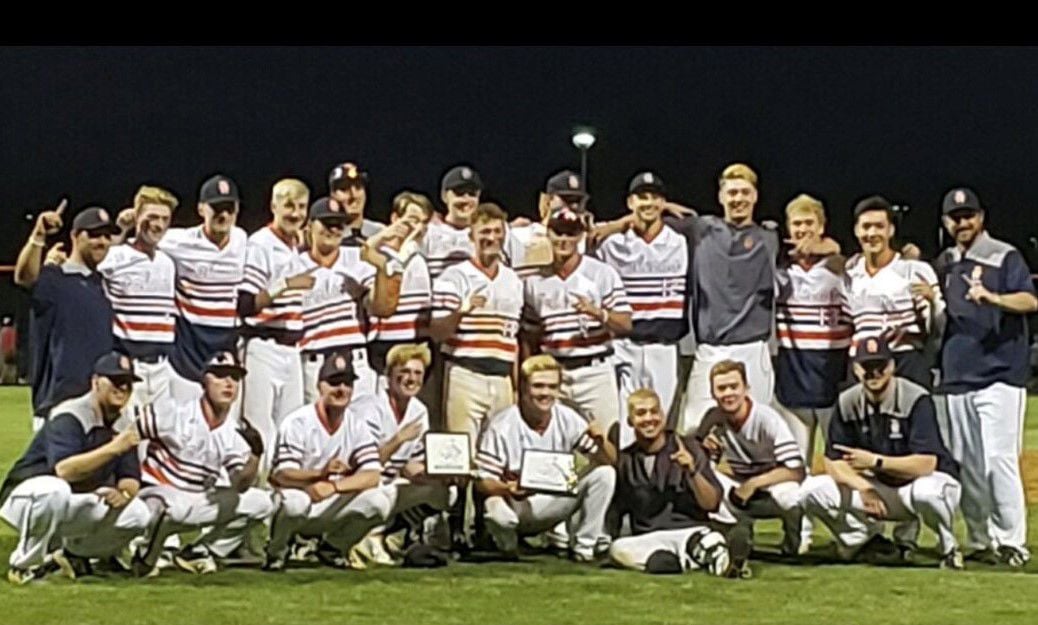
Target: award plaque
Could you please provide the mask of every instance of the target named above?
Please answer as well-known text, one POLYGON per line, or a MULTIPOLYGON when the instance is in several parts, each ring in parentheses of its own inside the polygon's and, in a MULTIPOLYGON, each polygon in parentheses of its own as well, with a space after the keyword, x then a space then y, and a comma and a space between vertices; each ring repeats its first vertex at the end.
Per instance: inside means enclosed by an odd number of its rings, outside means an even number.
POLYGON ((469 475, 472 469, 471 464, 471 452, 468 434, 458 433, 436 433, 430 432, 425 434, 424 438, 426 474, 433 476, 456 476, 469 475))
POLYGON ((523 452, 519 483, 520 488, 536 492, 548 493, 564 495, 576 495, 578 478, 575 466, 575 457, 572 453, 556 452, 528 449, 523 452))

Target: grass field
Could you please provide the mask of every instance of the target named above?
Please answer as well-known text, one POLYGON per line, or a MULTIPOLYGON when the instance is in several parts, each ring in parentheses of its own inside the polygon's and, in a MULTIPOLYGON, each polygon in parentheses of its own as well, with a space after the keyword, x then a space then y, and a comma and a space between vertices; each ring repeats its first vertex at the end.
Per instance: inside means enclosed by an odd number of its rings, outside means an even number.
MULTIPOLYGON (((390 623, 430 625, 453 623, 526 623, 544 625, 559 623, 794 623, 798 624, 925 623, 1035 623, 1038 619, 1038 566, 1033 562, 1023 572, 976 565, 960 573, 937 570, 932 559, 907 568, 876 568, 857 565, 754 563, 755 578, 747 581, 720 580, 701 574, 661 577, 583 566, 545 557, 518 563, 457 564, 435 571, 385 569, 361 572, 311 568, 276 574, 237 568, 202 578, 168 570, 158 579, 96 578, 73 582, 55 578, 18 589, 0 581, 0 624, 101 623, 150 623, 168 625, 183 623, 390 623)), ((0 472, 4 472, 22 451, 29 435, 27 389, 0 387, 0 472)), ((776 523, 760 523, 756 534, 759 549, 775 552, 780 539, 776 523)), ((1038 450, 1038 402, 1031 402, 1027 446, 1038 450)), ((16 539, 9 527, 0 528, 0 554, 4 563, 16 539)), ((1038 546, 1038 506, 1030 507, 1030 544, 1038 546)), ((933 535, 923 533, 923 551, 935 544, 933 535)), ((822 528, 815 543, 822 548, 830 539, 822 528)), ((1038 484, 1031 483, 1029 492, 1038 492, 1038 484)))

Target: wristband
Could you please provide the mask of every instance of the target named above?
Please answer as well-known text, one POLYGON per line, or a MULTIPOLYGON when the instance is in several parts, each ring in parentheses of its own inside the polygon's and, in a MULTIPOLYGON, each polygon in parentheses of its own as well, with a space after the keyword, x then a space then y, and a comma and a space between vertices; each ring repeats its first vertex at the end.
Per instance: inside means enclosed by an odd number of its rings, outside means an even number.
POLYGON ((30 237, 29 242, 33 246, 42 248, 46 246, 46 242, 45 239, 41 241, 34 236, 30 237))
POLYGON ((609 311, 605 309, 604 308, 601 312, 601 323, 604 325, 608 323, 609 315, 609 311))
POLYGON ((267 291, 272 299, 277 297, 281 293, 287 289, 287 280, 284 278, 279 278, 272 283, 267 291))

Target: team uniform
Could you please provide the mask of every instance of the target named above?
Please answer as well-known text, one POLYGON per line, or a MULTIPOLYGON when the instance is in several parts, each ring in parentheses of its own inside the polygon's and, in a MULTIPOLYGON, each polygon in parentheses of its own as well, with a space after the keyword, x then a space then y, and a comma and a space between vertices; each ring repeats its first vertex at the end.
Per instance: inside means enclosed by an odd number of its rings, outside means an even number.
POLYGON ((202 394, 201 381, 205 362, 214 354, 221 351, 236 351, 237 333, 237 291, 242 281, 246 252, 247 235, 241 228, 235 227, 221 248, 205 235, 204 224, 189 228, 170 228, 159 244, 160 250, 169 255, 176 267, 176 300, 178 312, 175 331, 176 339, 169 361, 173 371, 170 387, 172 397, 178 404, 200 398, 202 394))
POLYGON ((612 333, 601 320, 577 311, 574 306, 578 296, 587 299, 596 307, 614 313, 631 314, 631 307, 628 303, 621 279, 614 268, 594 258, 581 255, 578 264, 569 275, 563 276, 546 269, 531 275, 524 281, 523 329, 538 338, 540 352, 552 355, 562 367, 561 398, 588 421, 599 422, 605 431, 619 419, 620 412, 612 333))
POLYGON ((311 271, 315 279, 314 287, 302 294, 303 334, 299 344, 303 358, 304 401, 309 404, 317 400, 318 373, 326 357, 334 353, 348 354, 358 378, 353 387, 354 395, 375 392, 377 376, 368 364, 366 345, 367 323, 364 308, 365 298, 373 287, 375 279, 375 268, 360 260, 358 248, 340 248, 339 254, 329 267, 321 266, 307 253, 301 259, 305 270, 311 271))
POLYGON ((0 517, 14 528, 20 537, 9 557, 10 567, 26 570, 43 564, 51 545, 56 543, 75 556, 104 558, 117 554, 137 535, 145 531, 149 518, 148 508, 136 497, 119 509, 110 508, 94 490, 102 486, 115 487, 120 479, 140 480, 140 467, 135 449, 128 451, 99 469, 87 479, 71 484, 55 475, 55 466, 64 459, 89 452, 110 442, 116 434, 111 426, 94 413, 92 392, 59 404, 53 409, 50 419, 34 437, 27 451, 13 466, 0 490, 0 517))
POLYGON ((511 404, 513 399, 512 375, 518 355, 518 333, 523 302, 523 284, 513 270, 499 263, 494 276, 488 276, 472 259, 448 268, 433 284, 433 318, 444 318, 459 310, 472 293, 479 291, 487 300, 484 306, 473 309, 461 317, 455 333, 441 344, 441 352, 446 362, 444 377, 444 412, 447 431, 468 433, 474 447, 486 418, 511 404))
MULTIPOLYGON (((345 553, 372 529, 385 521, 392 506, 386 490, 375 488, 356 493, 336 494, 315 503, 303 489, 279 488, 275 491, 276 512, 272 521, 270 542, 267 548, 268 554, 275 558, 283 558, 287 551, 289 539, 296 533, 311 535, 324 534, 327 541, 345 553)), ((302 406, 286 418, 279 427, 272 476, 285 469, 322 470, 333 458, 345 461, 349 468, 344 477, 363 471, 382 471, 377 444, 368 427, 364 414, 356 412, 351 402, 336 430, 332 429, 320 402, 302 406)))
POLYGON ((267 522, 274 511, 268 492, 252 487, 241 493, 231 486, 230 476, 244 468, 252 452, 237 429, 237 421, 229 417, 214 427, 208 420, 201 399, 178 403, 170 401, 150 406, 136 423, 142 441, 148 442, 146 455, 140 470, 145 487, 138 494, 153 512, 145 552, 151 552, 172 534, 208 528, 195 543, 219 556, 226 556, 241 544, 250 525, 267 522))
MULTIPOLYGON (((706 569, 715 574, 722 574, 727 568, 729 557, 724 536, 708 527, 710 512, 699 505, 688 483, 688 473, 670 458, 679 449, 676 435, 668 431, 665 445, 656 453, 647 453, 634 443, 620 451, 617 469, 617 481, 611 514, 617 527, 613 528, 616 537, 624 516, 629 517, 631 536, 616 538, 611 545, 609 555, 613 562, 626 568, 643 571, 652 555, 663 550, 677 557, 683 571, 706 569)), ((696 474, 703 476, 720 496, 722 489, 710 465, 709 459, 697 441, 691 436, 683 438, 683 444, 694 459, 696 474)))
POLYGON ((402 258, 399 253, 384 246, 380 251, 390 257, 390 263, 401 275, 401 283, 398 304, 394 313, 386 318, 371 316, 368 321, 368 355, 372 370, 380 373, 384 372, 386 356, 391 348, 397 345, 407 343, 417 343, 425 341, 425 333, 431 313, 432 301, 432 284, 426 260, 419 253, 411 253, 402 258))
POLYGON ((947 394, 949 425, 949 447, 961 467, 963 484, 962 507, 968 530, 968 546, 976 549, 1010 547, 1026 556, 1026 509, 1019 465, 1026 400, 1025 386, 1029 376, 1027 316, 1004 311, 991 304, 981 304, 965 299, 971 283, 978 282, 993 293, 1035 292, 1027 265, 1020 251, 982 231, 964 254, 957 246, 941 253, 936 262, 947 301, 947 318, 942 355, 942 388, 947 394))
MULTIPOLYGON (((919 519, 937 534, 943 555, 957 547, 953 527, 954 515, 960 496, 957 465, 940 439, 933 402, 926 389, 905 378, 893 377, 894 391, 878 406, 868 405, 861 383, 840 393, 826 440, 826 457, 835 460, 841 459, 844 452, 836 449, 835 445, 863 449, 887 456, 904 456, 914 454, 936 455, 937 467, 933 473, 913 480, 898 479, 880 470, 866 479, 873 485, 885 504, 888 514, 884 520, 912 523, 919 519)), ((882 531, 883 523, 870 517, 864 509, 860 493, 839 485, 828 475, 809 477, 801 489, 804 510, 826 524, 844 549, 856 549, 882 531)))
MULTIPOLYGON (((619 373, 621 411, 625 409, 628 395, 639 388, 651 388, 659 394, 662 413, 668 415, 678 387, 678 342, 688 333, 687 308, 689 303, 687 281, 690 265, 687 239, 665 224, 661 231, 649 242, 632 229, 609 236, 598 247, 596 255, 619 273, 633 312, 631 335, 614 340, 619 373)), ((621 419, 621 446, 633 440, 633 434, 625 419, 621 419)))
POLYGON ((474 252, 474 247, 470 237, 470 227, 459 228, 446 223, 430 222, 422 239, 420 247, 420 251, 427 263, 430 277, 434 282, 447 268, 468 260, 474 252))
POLYGON ((800 483, 796 481, 780 482, 756 491, 746 507, 736 506, 732 500, 732 491, 749 479, 768 472, 780 466, 795 470, 804 468, 804 460, 784 418, 769 406, 751 400, 749 415, 737 431, 733 428, 719 408, 711 408, 698 427, 695 437, 702 442, 712 432, 722 441, 723 450, 722 454, 732 473, 732 477, 718 472, 717 477, 723 489, 724 495, 721 510, 714 516, 718 521, 751 524, 754 519, 780 517, 783 522, 784 537, 783 550, 793 553, 797 552, 802 541, 810 541, 809 528, 803 527, 799 495, 800 483))
MULTIPOLYGON (((269 459, 278 424, 288 414, 304 404, 302 362, 298 345, 303 336, 303 290, 285 288, 279 293, 268 307, 244 318, 241 334, 245 342, 243 363, 247 369, 242 391, 245 414, 262 435, 269 459)), ((273 288, 275 283, 301 273, 307 268, 295 244, 285 240, 269 225, 257 231, 248 238, 243 280, 239 290, 239 309, 244 305, 251 314, 255 295, 273 288)))
MULTIPOLYGON (((536 534, 550 529, 560 522, 565 522, 573 541, 572 549, 577 556, 591 559, 598 538, 603 534, 605 517, 614 489, 616 473, 612 466, 598 465, 578 479, 575 497, 538 493, 521 500, 513 500, 498 496, 490 497, 485 501, 487 529, 503 552, 515 552, 519 535, 536 534)), ((536 431, 525 422, 518 406, 513 405, 492 417, 479 442, 476 460, 479 478, 505 481, 519 479, 524 450, 539 450, 565 453, 578 452, 588 455, 596 453, 599 445, 586 434, 587 422, 573 410, 557 402, 552 408, 550 419, 543 433, 536 431)))
POLYGON ((176 273, 175 266, 168 254, 156 249, 153 257, 139 250, 131 243, 111 247, 98 269, 104 280, 105 291, 111 303, 114 315, 112 329, 116 349, 130 356, 134 363, 134 371, 142 380, 134 384, 132 397, 127 407, 127 414, 139 415, 144 406, 169 398, 172 370, 168 361, 174 345, 177 310, 174 295, 176 273))
POLYGON ((755 224, 738 228, 716 216, 688 217, 678 227, 688 241, 692 266, 692 318, 696 344, 694 361, 679 417, 677 432, 693 431, 713 404, 709 374, 711 368, 720 361, 730 359, 742 362, 746 368, 750 394, 757 404, 768 405, 772 400, 774 381, 768 342, 772 335, 774 317, 775 265, 778 249, 778 234, 755 224))
POLYGON ((945 306, 935 272, 926 262, 902 259, 900 254, 895 254, 892 261, 872 275, 867 271, 864 256, 858 256, 850 261, 846 270, 846 295, 848 308, 854 327, 853 344, 857 345, 867 337, 885 336, 894 354, 897 375, 908 378, 929 389, 932 385, 931 363, 927 351, 929 342, 940 337, 943 327, 945 306), (911 283, 924 282, 932 287, 936 294, 933 304, 911 294, 911 283))

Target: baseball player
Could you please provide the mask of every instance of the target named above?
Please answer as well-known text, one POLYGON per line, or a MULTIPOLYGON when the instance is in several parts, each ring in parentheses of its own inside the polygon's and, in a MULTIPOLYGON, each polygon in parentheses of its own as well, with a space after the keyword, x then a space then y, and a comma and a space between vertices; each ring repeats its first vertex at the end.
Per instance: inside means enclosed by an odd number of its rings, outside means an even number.
POLYGON ((141 439, 148 442, 146 456, 142 464, 142 478, 145 484, 139 495, 147 504, 151 514, 146 540, 134 551, 133 566, 135 575, 152 577, 159 574, 157 562, 166 538, 172 534, 204 530, 199 538, 176 553, 174 563, 183 570, 198 574, 210 574, 217 570, 217 557, 225 557, 240 546, 251 525, 267 522, 274 512, 269 493, 252 486, 263 454, 261 435, 245 421, 230 417, 246 372, 233 352, 223 351, 210 356, 203 370, 201 398, 184 402, 171 401, 153 405, 134 423, 141 439))
POLYGON ((238 314, 245 320, 240 332, 244 340, 244 363, 249 371, 243 383, 243 405, 245 413, 263 437, 268 456, 262 466, 268 467, 277 426, 284 417, 304 404, 302 361, 298 344, 303 337, 303 295, 315 285, 314 268, 305 266, 300 250, 303 242, 302 229, 306 221, 310 194, 305 184, 296 179, 287 178, 279 181, 273 187, 271 204, 272 222, 249 236, 246 247, 244 279, 239 288, 237 303, 238 314))
POLYGON ((478 172, 466 165, 458 165, 447 171, 441 182, 441 199, 448 210, 441 223, 435 220, 430 223, 427 231, 421 242, 421 252, 427 262, 431 278, 435 280, 445 269, 466 260, 473 254, 473 248, 469 233, 469 227, 476 212, 483 189, 483 184, 478 172))
POLYGON ((962 187, 949 190, 943 201, 944 224, 955 243, 938 257, 936 266, 946 298, 947 318, 941 362, 942 386, 946 393, 949 418, 949 445, 955 458, 960 462, 963 482, 962 508, 968 531, 968 546, 975 551, 966 558, 988 562, 1001 561, 1018 568, 1029 560, 1026 525, 1027 513, 1019 465, 1026 402, 1025 387, 1029 374, 1027 314, 1033 313, 1038 307, 1030 272, 1021 253, 1006 242, 992 238, 984 229, 985 212, 974 190, 962 187))
MULTIPOLYGON (((580 175, 566 169, 553 175, 547 180, 544 191, 540 194, 538 210, 540 221, 509 228, 503 250, 506 262, 524 279, 551 265, 552 259, 552 250, 548 235, 548 221, 555 212, 566 207, 580 216, 586 232, 591 226, 593 219, 587 208, 589 198, 580 175)), ((582 255, 586 249, 586 241, 583 237, 578 244, 578 250, 582 255)))
POLYGON ((100 357, 92 366, 91 389, 83 395, 63 402, 55 407, 49 420, 35 436, 24 454, 14 465, 0 488, 0 517, 18 532, 19 539, 9 557, 8 581, 19 586, 44 575, 48 568, 45 564, 51 544, 60 545, 49 559, 71 578, 91 574, 90 558, 109 558, 120 552, 133 537, 146 529, 149 517, 147 507, 136 497, 140 484, 140 468, 137 457, 138 438, 133 428, 116 435, 113 426, 130 398, 136 378, 130 358, 115 352, 100 357))
POLYGON ((801 541, 811 539, 804 532, 799 496, 800 484, 805 475, 803 458, 785 420, 774 409, 751 398, 747 384, 746 367, 740 362, 726 360, 713 365, 710 374, 711 385, 717 406, 708 410, 694 435, 715 459, 725 457, 733 477, 718 472, 717 477, 724 490, 722 508, 715 517, 723 522, 735 522, 745 526, 752 532, 753 519, 780 517, 783 523, 784 538, 780 549, 785 555, 799 554, 801 541))
MULTIPOLYGON (((652 388, 659 394, 664 416, 668 415, 678 387, 678 343, 688 332, 687 311, 688 303, 687 278, 690 266, 686 239, 663 221, 665 189, 662 179, 656 173, 644 172, 635 176, 628 185, 627 206, 630 211, 629 228, 623 232, 610 235, 597 245, 596 256, 619 272, 633 312, 633 330, 629 336, 614 340, 620 381, 620 405, 626 405, 626 397, 636 388, 652 388)), ((625 421, 621 428, 620 442, 623 447, 633 439, 633 432, 625 421)))
POLYGON ((932 386, 931 362, 925 351, 928 342, 940 337, 943 330, 945 305, 934 270, 926 262, 905 259, 890 246, 895 232, 893 208, 882 196, 871 196, 858 202, 854 208, 855 232, 863 252, 849 261, 846 271, 848 308, 854 325, 854 345, 869 336, 886 336, 895 355, 898 376, 907 378, 927 388, 932 386))
POLYGON ((582 254, 577 250, 584 237, 586 226, 580 214, 564 206, 555 212, 546 223, 552 253, 551 266, 525 278, 524 285, 523 334, 527 353, 542 352, 552 355, 562 368, 561 398, 571 407, 606 431, 619 419, 617 378, 613 360, 613 337, 627 335, 631 329, 631 312, 620 276, 614 268, 594 258, 582 254))
POLYGON ((235 225, 240 207, 240 198, 237 186, 231 178, 218 174, 206 180, 200 188, 198 210, 203 220, 202 224, 189 228, 169 228, 158 247, 173 259, 176 269, 176 299, 178 311, 175 331, 176 339, 169 362, 173 371, 170 383, 171 395, 178 404, 198 399, 203 390, 200 384, 205 364, 215 352, 236 350, 237 294, 243 278, 247 237, 245 231, 235 225))
POLYGON ((324 360, 318 375, 320 396, 316 402, 303 406, 288 416, 279 427, 270 482, 275 488, 275 509, 264 569, 275 571, 284 569, 290 538, 296 533, 324 535, 325 541, 340 553, 338 560, 345 564, 344 554, 373 528, 386 520, 391 504, 387 492, 378 488, 382 469, 377 443, 367 425, 365 415, 348 410, 353 394, 353 385, 357 378, 350 359, 342 354, 331 354, 324 360))
POLYGON ((826 439, 826 475, 810 477, 802 486, 803 509, 829 527, 838 542, 838 554, 848 558, 858 555, 894 560, 900 555, 897 547, 882 535, 882 522, 920 519, 937 534, 942 555, 940 568, 963 569, 963 558, 955 537, 953 523, 960 496, 957 465, 941 440, 932 399, 925 388, 895 374, 895 353, 883 337, 867 337, 857 347, 853 358, 855 375, 860 383, 840 393, 826 439))
POLYGON ((592 562, 597 541, 604 531, 605 515, 614 491, 616 451, 601 429, 558 401, 562 378, 562 368, 549 354, 530 357, 522 364, 519 402, 493 417, 479 441, 476 461, 479 476, 475 487, 485 498, 487 529, 500 550, 509 558, 517 556, 518 536, 544 532, 564 520, 569 527, 571 557, 578 562, 592 562), (587 456, 591 463, 590 467, 577 482, 575 497, 529 492, 520 487, 518 480, 525 450, 540 450, 564 453, 579 452, 587 456))
POLYGON ((385 226, 381 223, 365 218, 367 194, 368 174, 359 170, 355 164, 348 162, 334 167, 329 176, 329 197, 345 210, 346 224, 342 245, 350 247, 360 247, 367 238, 374 235, 385 226))
POLYGON ((142 380, 136 384, 127 410, 128 414, 139 416, 144 406, 170 397, 171 370, 168 359, 173 347, 177 312, 175 298, 175 266, 173 260, 158 247, 170 226, 173 213, 178 204, 177 198, 168 190, 152 186, 141 186, 135 195, 133 205, 133 222, 136 234, 129 242, 113 246, 98 268, 114 313, 112 331, 117 349, 132 358, 136 375, 142 380))
POLYGON ((30 303, 30 379, 35 430, 41 427, 51 409, 63 400, 78 396, 89 390, 91 385, 91 368, 96 359, 112 350, 112 307, 104 292, 101 276, 96 270, 108 253, 112 237, 121 231, 104 208, 87 208, 77 214, 72 223, 72 250, 65 263, 41 265, 46 237, 61 228, 66 202, 62 201, 57 209, 40 213, 33 231, 18 257, 15 272, 15 284, 32 288, 30 303))
POLYGON ((675 573, 701 569, 718 576, 742 577, 749 554, 748 534, 744 531, 733 531, 731 546, 725 536, 709 527, 709 513, 718 511, 722 496, 722 489, 711 467, 709 459, 694 436, 681 437, 666 429, 667 418, 658 395, 651 389, 635 389, 627 398, 627 419, 634 432, 635 442, 620 451, 617 467, 617 481, 611 516, 618 528, 624 516, 629 516, 632 535, 614 540, 609 551, 610 559, 619 566, 654 574, 675 573))

